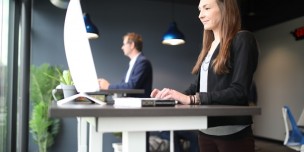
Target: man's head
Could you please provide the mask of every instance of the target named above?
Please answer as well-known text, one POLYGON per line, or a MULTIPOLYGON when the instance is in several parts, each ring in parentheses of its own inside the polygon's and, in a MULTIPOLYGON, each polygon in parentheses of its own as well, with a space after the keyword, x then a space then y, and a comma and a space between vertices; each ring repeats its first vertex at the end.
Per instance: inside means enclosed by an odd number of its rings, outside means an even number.
POLYGON ((143 43, 141 35, 134 33, 127 33, 127 34, 123 36, 123 44, 121 48, 126 56, 132 57, 133 54, 137 54, 138 52, 142 52, 143 44, 143 43))

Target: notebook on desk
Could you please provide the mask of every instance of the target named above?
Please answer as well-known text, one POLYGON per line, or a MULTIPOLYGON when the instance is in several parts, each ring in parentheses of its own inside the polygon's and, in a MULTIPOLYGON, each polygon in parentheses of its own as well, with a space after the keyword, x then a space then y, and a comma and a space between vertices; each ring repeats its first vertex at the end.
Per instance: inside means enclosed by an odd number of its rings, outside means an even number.
POLYGON ((114 101, 114 106, 119 107, 158 107, 171 106, 175 106, 177 103, 177 101, 173 100, 166 100, 154 98, 140 98, 126 97, 122 97, 120 98, 115 98, 114 101))

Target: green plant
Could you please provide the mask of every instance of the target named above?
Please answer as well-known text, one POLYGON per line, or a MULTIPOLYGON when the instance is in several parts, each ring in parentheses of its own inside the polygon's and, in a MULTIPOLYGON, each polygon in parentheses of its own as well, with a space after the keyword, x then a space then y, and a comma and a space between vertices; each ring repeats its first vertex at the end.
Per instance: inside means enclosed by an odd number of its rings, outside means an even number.
POLYGON ((57 68, 56 67, 56 71, 59 77, 60 78, 56 77, 55 77, 46 73, 44 74, 47 76, 50 78, 51 78, 63 84, 68 85, 72 85, 74 84, 72 80, 71 74, 69 70, 66 70, 62 71, 61 69, 57 68))
POLYGON ((33 109, 29 124, 31 134, 35 142, 38 144, 39 152, 47 152, 47 150, 54 142, 55 136, 59 133, 60 123, 59 119, 54 119, 49 117, 48 110, 52 100, 52 95, 51 93, 52 89, 56 87, 59 83, 54 79, 50 79, 46 74, 56 78, 59 77, 58 71, 57 73, 58 68, 51 66, 47 64, 44 64, 38 67, 31 65, 30 84, 30 97, 33 109))
POLYGON ((33 138, 36 142, 38 144, 39 152, 47 152, 47 150, 54 142, 54 138, 57 134, 59 131, 60 124, 59 119, 49 119, 48 112, 49 104, 45 102, 41 102, 34 106, 34 108, 32 114, 32 119, 30 120, 30 124, 31 132, 33 136, 33 138))

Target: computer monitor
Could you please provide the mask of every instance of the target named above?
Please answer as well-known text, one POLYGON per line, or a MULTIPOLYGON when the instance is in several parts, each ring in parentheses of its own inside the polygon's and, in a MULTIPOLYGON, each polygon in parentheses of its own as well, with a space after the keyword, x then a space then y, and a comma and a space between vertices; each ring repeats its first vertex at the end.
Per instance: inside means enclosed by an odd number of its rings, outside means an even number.
POLYGON ((61 105, 80 97, 85 97, 99 104, 105 104, 105 103, 89 96, 85 93, 90 92, 95 92, 99 91, 99 85, 93 58, 89 41, 87 37, 86 32, 85 25, 82 13, 81 5, 79 0, 73 0, 69 2, 66 14, 64 28, 64 44, 66 57, 69 69, 71 73, 72 78, 77 91, 79 94, 60 100, 56 104, 61 105))

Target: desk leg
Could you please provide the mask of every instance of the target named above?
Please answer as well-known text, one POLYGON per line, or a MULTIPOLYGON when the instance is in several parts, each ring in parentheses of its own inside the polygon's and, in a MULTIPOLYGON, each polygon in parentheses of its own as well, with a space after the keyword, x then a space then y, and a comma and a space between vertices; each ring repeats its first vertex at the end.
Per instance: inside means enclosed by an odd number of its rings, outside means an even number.
POLYGON ((91 125, 90 124, 90 129, 89 144, 89 152, 102 152, 103 150, 102 151, 103 147, 103 133, 101 132, 96 132, 96 130, 95 126, 91 125))
POLYGON ((125 132, 127 131, 123 132, 122 145, 123 152, 145 152, 146 150, 146 132, 125 132))
POLYGON ((87 122, 80 118, 77 118, 77 132, 78 136, 77 134, 78 146, 78 152, 87 152, 87 122))
POLYGON ((174 152, 174 131, 172 130, 170 130, 170 152, 174 152))

